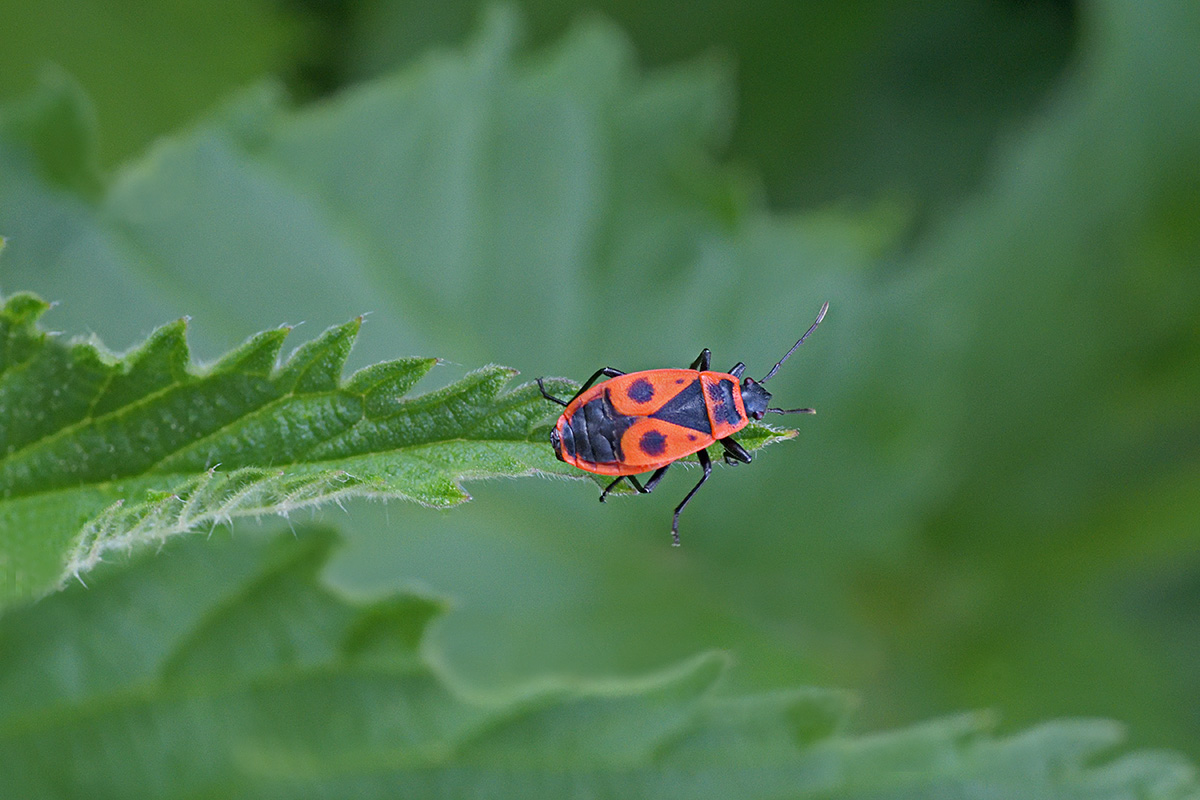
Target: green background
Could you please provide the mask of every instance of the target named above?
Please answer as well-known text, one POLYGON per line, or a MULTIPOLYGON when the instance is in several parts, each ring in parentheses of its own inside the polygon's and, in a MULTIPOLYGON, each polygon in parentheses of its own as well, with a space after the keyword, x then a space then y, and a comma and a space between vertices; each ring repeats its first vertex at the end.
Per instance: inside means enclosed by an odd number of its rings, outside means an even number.
POLYGON ((814 405, 796 440, 764 451, 751 467, 720 469, 682 521, 683 549, 669 548, 669 514, 696 474, 672 475, 653 496, 597 505, 593 484, 534 480, 471 484, 474 502, 449 512, 359 501, 321 514, 348 539, 325 577, 360 595, 405 587, 448 598, 453 610, 435 623, 432 644, 445 666, 472 686, 501 687, 547 675, 598 676, 644 672, 714 647, 733 654, 729 690, 806 685, 850 689, 862 698, 855 729, 876 730, 964 709, 995 709, 1005 730, 1057 716, 1111 717, 1128 725, 1131 744, 1170 747, 1200 758, 1200 43, 1200 9, 1192 2, 695 3, 527 3, 512 15, 465 3, 133 3, 2 2, 0 98, 8 103, 0 177, 0 289, 30 289, 60 303, 46 324, 124 349, 166 320, 190 314, 192 347, 207 359, 259 329, 302 320, 310 331, 372 311, 352 362, 421 354, 449 361, 424 389, 488 362, 580 380, 605 363, 626 370, 687 364, 706 345, 720 368, 745 359, 752 375, 765 372, 829 299, 829 318, 771 385, 783 406, 814 405), (77 91, 95 117, 50 114, 39 103, 77 91))

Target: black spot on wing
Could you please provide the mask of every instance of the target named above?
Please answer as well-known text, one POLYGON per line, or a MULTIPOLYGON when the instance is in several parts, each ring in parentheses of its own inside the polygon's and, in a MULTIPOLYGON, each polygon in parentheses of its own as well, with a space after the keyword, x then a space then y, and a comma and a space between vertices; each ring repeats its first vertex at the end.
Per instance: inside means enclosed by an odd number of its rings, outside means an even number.
POLYGON ((647 455, 652 456, 660 456, 666 451, 666 436, 662 433, 656 430, 649 430, 641 435, 638 445, 640 450, 647 455))
POLYGON ((652 399, 655 393, 654 386, 647 380, 640 378, 632 383, 626 390, 627 397, 636 403, 645 403, 652 399))
POLYGON ((705 406, 701 383, 698 378, 667 402, 657 411, 649 416, 653 419, 657 419, 697 431, 711 436, 712 429, 705 406))

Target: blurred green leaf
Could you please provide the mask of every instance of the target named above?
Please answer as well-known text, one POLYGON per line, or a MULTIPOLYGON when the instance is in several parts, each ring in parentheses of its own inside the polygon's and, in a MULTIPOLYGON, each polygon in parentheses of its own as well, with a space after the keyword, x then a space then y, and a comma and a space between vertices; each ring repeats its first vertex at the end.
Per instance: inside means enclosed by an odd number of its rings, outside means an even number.
POLYGON ((1005 696, 1007 713, 1020 722, 1087 709, 1119 717, 1152 741, 1197 742, 1197 718, 1178 711, 1200 702, 1191 667, 1165 658, 1168 606, 1150 612, 1138 596, 1180 567, 1195 571, 1200 518, 1200 492, 1178 503, 1178 485, 1194 480, 1200 461, 1200 269, 1200 5, 1184 2, 1141 4, 1110 0, 1086 4, 1079 62, 1037 124, 1012 137, 975 200, 959 209, 906 260, 909 274, 938 338, 891 376, 901 385, 934 387, 927 397, 943 414, 945 495, 927 509, 921 556, 887 577, 863 582, 868 596, 888 598, 876 619, 893 643, 896 675, 936 675, 905 709, 969 706, 1005 696))
POLYGON ((0 116, 0 139, 10 146, 18 146, 31 156, 27 166, 31 167, 49 184, 76 193, 83 198, 93 199, 102 189, 102 180, 95 151, 97 134, 89 100, 81 88, 67 75, 57 70, 45 70, 38 90, 8 104, 0 116))
MULTIPOLYGON (((873 201, 882 194, 909 205, 924 217, 969 193, 986 170, 995 139, 1023 119, 1037 116, 1043 97, 1069 62, 1076 32, 1076 4, 1062 0, 1029 0, 1019 3, 990 0, 847 0, 801 3, 772 0, 694 0, 683 15, 670 0, 526 0, 522 3, 532 44, 540 46, 559 40, 580 18, 598 12, 618 23, 635 45, 640 61, 652 69, 711 54, 733 67, 738 99, 737 123, 728 127, 729 158, 751 164, 776 204, 794 208, 873 201)), ((348 45, 327 53, 330 71, 361 81, 403 66, 429 49, 454 45, 473 30, 479 5, 471 0, 445 0, 432 9, 422 0, 387 0, 348 4, 348 45)))
POLYGON ((90 155, 106 167, 117 164, 141 151, 151 140, 195 119, 221 98, 265 73, 287 71, 304 43, 307 25, 297 6, 266 0, 189 0, 124 7, 105 0, 40 0, 35 5, 17 0, 0 0, 0 19, 4 20, 3 45, 0 50, 0 98, 8 99, 27 91, 38 79, 56 81, 59 70, 69 71, 85 89, 95 104, 88 109, 104 133, 90 155))
MULTIPOLYGON (((105 341, 123 347, 139 340, 163 319, 186 315, 205 321, 191 335, 198 352, 210 358, 262 328, 264 320, 328 326, 368 310, 379 333, 360 353, 364 363, 391 357, 396 341, 411 352, 442 352, 465 364, 515 352, 535 356, 558 374, 588 374, 609 345, 638 346, 646 367, 690 361, 701 346, 693 330, 661 319, 663 298, 698 320, 715 298, 767 295, 763 316, 787 309, 780 326, 800 327, 824 298, 779 298, 776 282, 808 263, 832 272, 846 262, 862 266, 897 230, 895 214, 844 216, 787 224, 787 254, 772 237, 781 230, 759 230, 761 203, 739 173, 714 165, 709 155, 732 118, 731 82, 724 66, 709 60, 641 76, 623 34, 594 20, 534 58, 517 58, 517 22, 511 13, 494 12, 477 38, 457 52, 429 55, 407 70, 298 111, 287 108, 276 86, 264 83, 231 99, 202 123, 160 143, 116 173, 94 205, 48 185, 19 139, 0 143, 0 219, 13 242, 4 262, 5 282, 63 302, 57 317, 66 329, 103 331, 105 341), (780 260, 769 276, 755 274, 762 254, 744 251, 761 238, 780 260), (132 297, 130 313, 114 318, 109 309, 132 297), (469 324, 446 324, 465 308, 472 310, 469 324)), ((67 87, 47 84, 36 107, 57 108, 77 101, 67 87)), ((715 337, 737 327, 732 314, 705 314, 715 337)))
POLYGON ((308 529, 300 537, 249 538, 234 545, 200 540, 176 543, 166 555, 142 557, 129 566, 100 568, 91 589, 78 586, 0 619, 0 697, 0 794, 6 797, 376 797, 417 796, 726 798, 730 797, 903 798, 930 796, 1174 800, 1197 796, 1196 778, 1187 763, 1167 754, 1133 753, 1104 763, 1096 760, 1119 740, 1119 729, 1098 721, 1057 722, 1008 738, 992 738, 982 717, 958 717, 862 738, 840 732, 847 702, 840 694, 804 689, 730 699, 710 690, 726 660, 707 655, 657 675, 602 684, 543 683, 499 696, 470 696, 450 683, 422 646, 425 628, 440 607, 429 599, 404 595, 357 603, 328 590, 316 578, 335 537, 308 529))

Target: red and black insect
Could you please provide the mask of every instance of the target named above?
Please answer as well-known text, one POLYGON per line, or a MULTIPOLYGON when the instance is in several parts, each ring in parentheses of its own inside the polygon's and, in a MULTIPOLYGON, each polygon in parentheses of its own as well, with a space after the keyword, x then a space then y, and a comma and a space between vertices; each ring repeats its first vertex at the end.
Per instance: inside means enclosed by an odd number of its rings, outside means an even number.
POLYGON ((704 473, 675 510, 672 526, 673 545, 679 546, 678 516, 710 475, 712 466, 706 448, 717 441, 723 446, 726 464, 750 463, 753 456, 732 437, 752 419, 761 420, 765 413, 816 413, 812 408, 788 409, 767 408, 771 397, 762 386, 821 323, 829 304, 823 304, 814 323, 762 380, 741 379, 746 365, 740 361, 726 373, 709 371, 711 352, 706 347, 688 369, 662 369, 625 373, 607 366, 593 374, 571 400, 564 401, 547 393, 541 377, 536 380, 544 398, 566 407, 549 437, 556 455, 561 460, 587 472, 616 477, 602 492, 600 502, 624 479, 639 493, 649 493, 656 487, 672 463, 695 452, 704 473), (634 475, 654 471, 643 486, 634 475), (602 376, 611 379, 597 386, 593 386, 602 376))

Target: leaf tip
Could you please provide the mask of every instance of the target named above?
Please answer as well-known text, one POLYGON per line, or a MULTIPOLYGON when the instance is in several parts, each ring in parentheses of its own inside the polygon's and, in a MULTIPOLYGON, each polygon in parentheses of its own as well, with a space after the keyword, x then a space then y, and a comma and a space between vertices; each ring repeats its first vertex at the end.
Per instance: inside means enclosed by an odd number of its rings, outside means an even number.
POLYGON ((280 384, 292 391, 303 392, 324 391, 336 388, 340 380, 342 369, 360 329, 363 320, 361 316, 340 325, 332 326, 316 338, 297 347, 289 357, 279 377, 280 384))
POLYGON ((55 305, 30 292, 18 292, 4 299, 3 308, 0 308, 0 316, 4 317, 15 326, 31 326, 47 311, 55 305))
POLYGON ((240 346, 223 357, 212 367, 211 372, 237 372, 264 376, 270 374, 277 366, 280 351, 284 342, 291 331, 293 326, 284 325, 277 328, 261 332, 251 337, 240 346))

